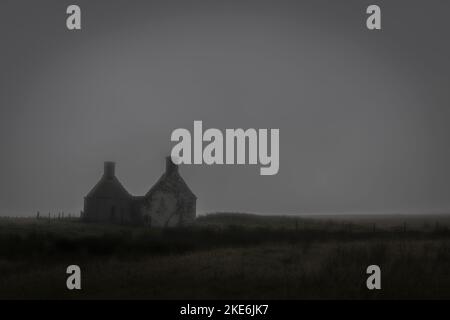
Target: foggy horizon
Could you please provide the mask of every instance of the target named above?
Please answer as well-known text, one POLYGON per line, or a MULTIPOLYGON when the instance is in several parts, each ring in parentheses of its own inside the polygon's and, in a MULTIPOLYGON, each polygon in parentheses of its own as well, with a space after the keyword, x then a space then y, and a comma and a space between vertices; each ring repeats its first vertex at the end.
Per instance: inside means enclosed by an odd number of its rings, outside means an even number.
POLYGON ((81 31, 69 32, 65 27, 67 2, 47 1, 32 4, 19 1, 6 1, 0 15, 2 49, 0 56, 0 149, 0 216, 34 216, 38 210, 43 216, 60 212, 79 214, 85 197, 102 176, 104 161, 115 161, 117 178, 132 195, 144 195, 164 172, 166 158, 174 144, 170 140, 171 132, 178 128, 192 129, 194 120, 201 120, 205 128, 280 128, 280 165, 278 175, 261 177, 258 165, 180 165, 180 173, 197 197, 197 215, 212 212, 239 212, 265 214, 307 214, 450 213, 450 151, 448 147, 450 108, 450 45, 447 40, 447 13, 450 5, 430 0, 425 8, 419 1, 401 1, 394 6, 387 1, 376 1, 383 9, 381 32, 370 32, 364 27, 367 2, 355 0, 338 3, 322 0, 306 3, 279 0, 275 9, 269 1, 228 1, 224 3, 205 1, 142 1, 92 2, 81 0, 83 26, 81 31))

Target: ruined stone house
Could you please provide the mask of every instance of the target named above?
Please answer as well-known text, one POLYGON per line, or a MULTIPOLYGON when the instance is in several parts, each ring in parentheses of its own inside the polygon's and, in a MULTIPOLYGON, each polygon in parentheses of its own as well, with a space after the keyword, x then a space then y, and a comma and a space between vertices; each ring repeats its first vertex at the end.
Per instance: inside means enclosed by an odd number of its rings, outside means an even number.
POLYGON ((170 157, 166 157, 166 170, 159 179, 144 196, 132 196, 124 187, 115 175, 115 162, 104 162, 104 173, 100 180, 86 196, 84 200, 84 209, 82 215, 82 220, 86 222, 98 222, 137 225, 145 225, 157 227, 166 227, 184 225, 194 221, 196 214, 196 196, 190 189, 179 173, 178 166, 173 163, 170 157))

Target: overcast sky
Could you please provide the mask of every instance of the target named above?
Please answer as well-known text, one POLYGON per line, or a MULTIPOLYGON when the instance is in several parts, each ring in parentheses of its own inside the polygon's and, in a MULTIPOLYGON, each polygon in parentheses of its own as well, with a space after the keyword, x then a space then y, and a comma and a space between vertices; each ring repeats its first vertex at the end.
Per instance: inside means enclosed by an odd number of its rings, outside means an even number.
POLYGON ((233 211, 276 213, 385 212, 430 212, 450 209, 450 63, 449 22, 450 2, 440 1, 233 1, 21 1, 1 1, 0 9, 0 215, 33 215, 37 212, 79 212, 83 205, 83 198, 101 177, 104 160, 116 161, 116 174, 131 194, 144 195, 164 171, 164 158, 171 150, 170 134, 176 127, 192 130, 193 120, 202 120, 204 128, 280 128, 280 170, 276 176, 260 176, 258 166, 184 166, 179 170, 198 198, 198 212, 233 211), (366 6, 375 3, 381 6, 383 31, 370 31, 365 28, 366 6), (70 32, 65 27, 66 7, 75 2, 82 11, 82 31, 70 32))

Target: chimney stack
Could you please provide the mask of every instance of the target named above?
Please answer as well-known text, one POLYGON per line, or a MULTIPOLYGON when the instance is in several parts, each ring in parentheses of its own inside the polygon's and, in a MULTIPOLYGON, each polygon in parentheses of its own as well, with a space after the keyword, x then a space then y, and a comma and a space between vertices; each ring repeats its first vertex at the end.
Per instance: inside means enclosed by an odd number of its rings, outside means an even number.
POLYGON ((178 165, 174 164, 171 158, 171 156, 167 156, 166 159, 166 174, 169 174, 174 172, 178 172, 178 165))
POLYGON ((109 161, 105 161, 104 164, 104 177, 108 179, 113 179, 115 175, 115 162, 109 161))

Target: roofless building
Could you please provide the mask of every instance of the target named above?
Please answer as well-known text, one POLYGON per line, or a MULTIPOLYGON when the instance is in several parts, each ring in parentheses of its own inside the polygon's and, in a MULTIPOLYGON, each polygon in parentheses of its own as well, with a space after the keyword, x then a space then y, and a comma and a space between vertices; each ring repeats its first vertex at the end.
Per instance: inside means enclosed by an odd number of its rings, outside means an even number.
POLYGON ((179 173, 178 166, 173 163, 170 157, 166 157, 166 170, 160 178, 144 196, 133 196, 128 192, 115 175, 115 163, 109 161, 104 163, 104 173, 100 180, 86 196, 84 200, 84 208, 82 220, 88 222, 96 222, 137 225, 146 225, 158 227, 166 227, 183 225, 193 221, 196 215, 196 197, 179 173))

